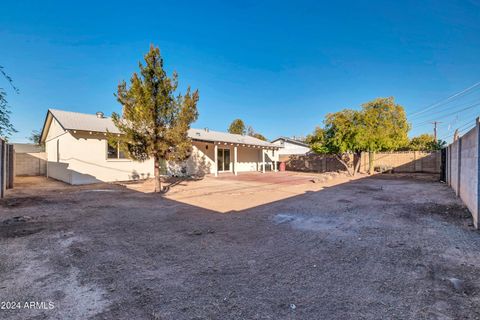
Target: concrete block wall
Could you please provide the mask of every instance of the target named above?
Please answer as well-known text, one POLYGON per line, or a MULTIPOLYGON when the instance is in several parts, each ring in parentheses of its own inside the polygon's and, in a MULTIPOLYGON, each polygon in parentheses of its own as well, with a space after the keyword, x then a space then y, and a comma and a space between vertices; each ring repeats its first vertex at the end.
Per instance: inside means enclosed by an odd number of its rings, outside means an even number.
MULTIPOLYGON (((392 168, 393 171, 399 173, 440 173, 441 165, 441 155, 439 151, 430 152, 422 151, 395 151, 393 152, 376 152, 374 155, 374 167, 392 168)), ((368 172, 369 168, 369 153, 363 151, 361 158, 361 163, 360 172, 368 172)))
POLYGON ((479 181, 480 167, 480 125, 477 118, 477 126, 471 130, 448 146, 447 151, 447 182, 452 188, 471 212, 475 227, 479 228, 479 208, 480 204, 479 197, 480 179, 479 181))
POLYGON ((346 169, 336 157, 331 155, 309 154, 311 155, 282 155, 278 158, 280 162, 285 162, 287 170, 294 171, 311 172, 315 172, 319 173, 335 171, 342 171, 346 169))
POLYGON ((448 162, 447 166, 449 169, 449 179, 448 183, 453 189, 456 193, 458 196, 458 167, 459 169, 458 158, 459 160, 458 153, 459 141, 457 140, 448 147, 449 151, 450 158, 450 162, 446 161, 448 162))
POLYGON ((15 153, 15 176, 37 176, 46 175, 47 160, 47 156, 45 152, 38 152, 34 153, 15 153))

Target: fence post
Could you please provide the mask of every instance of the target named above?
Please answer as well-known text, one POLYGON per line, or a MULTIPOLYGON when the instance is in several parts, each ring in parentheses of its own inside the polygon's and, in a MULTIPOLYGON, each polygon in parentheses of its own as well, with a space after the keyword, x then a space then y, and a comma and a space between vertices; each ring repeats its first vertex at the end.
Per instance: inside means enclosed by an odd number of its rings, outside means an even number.
POLYGON ((451 169, 452 171, 451 164, 451 146, 450 144, 447 148, 447 161, 448 179, 448 185, 451 186, 451 169))
POLYGON ((15 162, 14 145, 10 144, 7 145, 8 153, 7 151, 8 157, 6 164, 8 166, 7 171, 8 172, 6 188, 8 189, 12 189, 13 188, 14 180, 14 164, 15 162))
POLYGON ((457 196, 460 197, 461 176, 461 161, 462 137, 459 137, 458 140, 458 161, 457 159, 458 165, 458 170, 457 172, 458 176, 457 181, 457 196))
POLYGON ((5 152, 6 150, 5 146, 6 144, 4 140, 0 138, 0 198, 3 198, 5 194, 5 190, 6 186, 5 184, 6 180, 5 177, 6 161, 6 157, 5 152))
POLYGON ((477 230, 479 226, 478 223, 478 219, 480 212, 480 117, 476 117, 477 138, 476 144, 477 146, 477 195, 477 199, 476 211, 474 219, 474 225, 477 230))

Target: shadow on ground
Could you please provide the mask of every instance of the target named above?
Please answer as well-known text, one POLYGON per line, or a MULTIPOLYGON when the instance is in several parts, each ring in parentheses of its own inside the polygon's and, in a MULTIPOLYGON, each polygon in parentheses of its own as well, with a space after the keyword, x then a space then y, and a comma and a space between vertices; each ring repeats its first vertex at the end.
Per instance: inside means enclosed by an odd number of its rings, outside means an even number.
MULTIPOLYGON (((1 208, 0 245, 0 295, 14 301, 53 301, 56 307, 51 310, 0 310, 4 319, 38 318, 43 319, 306 319, 475 319, 480 317, 480 258, 478 254, 480 237, 470 226, 471 217, 446 185, 433 181, 393 175, 359 179, 335 185, 322 184, 289 186, 284 184, 266 183, 263 187, 254 182, 231 180, 216 182, 227 191, 210 194, 201 188, 199 195, 207 204, 210 198, 249 202, 272 192, 284 193, 283 198, 228 214, 186 203, 190 198, 179 192, 175 199, 135 191, 121 186, 57 187, 33 192, 20 188, 10 194, 1 208), (230 191, 243 182, 244 191, 237 194, 230 191), (286 193, 282 188, 293 188, 296 192, 286 193)), ((195 189, 196 182, 191 182, 190 188, 195 189)))

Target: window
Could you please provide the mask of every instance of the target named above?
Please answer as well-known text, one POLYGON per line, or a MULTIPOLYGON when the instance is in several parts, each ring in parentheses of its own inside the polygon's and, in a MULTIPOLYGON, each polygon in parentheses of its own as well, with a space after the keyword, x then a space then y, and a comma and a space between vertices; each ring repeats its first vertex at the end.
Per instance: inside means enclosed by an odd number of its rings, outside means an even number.
POLYGON ((107 142, 107 159, 126 159, 125 153, 119 149, 119 143, 113 143, 107 142))

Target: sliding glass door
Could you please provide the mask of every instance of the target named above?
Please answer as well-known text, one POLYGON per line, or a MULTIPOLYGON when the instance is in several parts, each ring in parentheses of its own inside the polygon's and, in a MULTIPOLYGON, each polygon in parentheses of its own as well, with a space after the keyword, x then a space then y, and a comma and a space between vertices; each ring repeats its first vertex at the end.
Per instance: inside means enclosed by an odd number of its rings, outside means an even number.
POLYGON ((217 155, 217 168, 219 172, 226 171, 230 171, 230 150, 228 149, 220 149, 219 147, 217 155))

